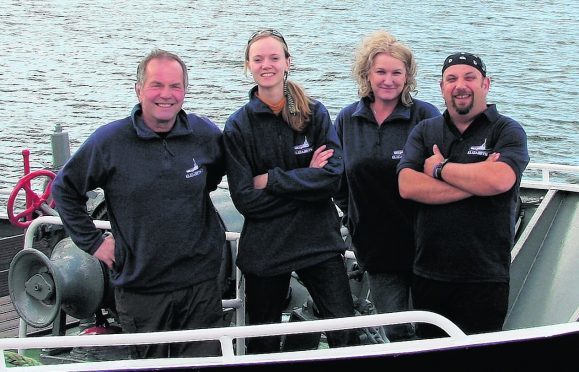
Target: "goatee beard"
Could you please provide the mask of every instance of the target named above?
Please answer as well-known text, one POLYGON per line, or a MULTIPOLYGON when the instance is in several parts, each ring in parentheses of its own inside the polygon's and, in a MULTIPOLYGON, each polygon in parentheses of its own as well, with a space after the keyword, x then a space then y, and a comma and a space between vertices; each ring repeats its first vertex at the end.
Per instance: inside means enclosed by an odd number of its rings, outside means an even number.
POLYGON ((471 100, 471 102, 468 106, 461 108, 457 107, 457 106, 455 101, 453 97, 452 102, 453 107, 459 115, 465 115, 469 114, 472 109, 474 104, 474 100, 471 100))

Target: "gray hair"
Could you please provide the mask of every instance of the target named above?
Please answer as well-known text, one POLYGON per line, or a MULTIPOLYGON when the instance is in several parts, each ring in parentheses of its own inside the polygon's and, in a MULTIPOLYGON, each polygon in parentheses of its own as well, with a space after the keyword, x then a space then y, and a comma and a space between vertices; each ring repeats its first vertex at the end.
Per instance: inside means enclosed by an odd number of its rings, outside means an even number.
POLYGON ((177 61, 181 65, 183 72, 183 78, 184 88, 187 89, 188 85, 188 75, 187 68, 185 64, 181 58, 175 54, 164 50, 158 49, 154 49, 145 57, 141 61, 138 66, 137 71, 137 79, 136 84, 142 86, 145 80, 146 76, 146 69, 148 64, 151 60, 159 58, 160 59, 169 59, 177 61))

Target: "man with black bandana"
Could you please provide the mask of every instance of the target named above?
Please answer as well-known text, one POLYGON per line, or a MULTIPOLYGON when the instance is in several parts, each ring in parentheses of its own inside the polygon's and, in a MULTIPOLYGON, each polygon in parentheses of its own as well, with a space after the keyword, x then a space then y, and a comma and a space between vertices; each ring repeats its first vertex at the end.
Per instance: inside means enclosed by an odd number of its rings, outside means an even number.
MULTIPOLYGON (((193 114, 186 114, 182 109, 188 82, 186 66, 176 54, 155 49, 138 65, 135 91, 139 101, 129 116, 98 128, 75 153, 58 174, 52 186, 52 193, 65 228, 77 246, 102 261, 111 271, 112 284, 115 288, 115 304, 123 331, 127 333, 179 330, 222 326, 223 315, 218 277, 225 236, 223 227, 209 195, 218 185, 224 174, 225 167, 222 148, 222 134, 218 127, 207 118, 193 114), (87 192, 97 188, 104 190, 113 235, 105 237, 94 225, 86 209, 87 192)), ((186 343, 142 345, 132 346, 131 355, 137 358, 220 355, 220 344, 216 341, 186 343)))
MULTIPOLYGON (((510 251, 514 243, 516 211, 522 174, 529 161, 526 133, 518 122, 498 113, 495 104, 487 104, 487 96, 490 86, 485 65, 478 56, 464 52, 451 55, 445 59, 442 70, 441 91, 447 108, 442 117, 427 119, 418 124, 409 136, 398 169, 400 194, 403 198, 413 200, 419 203, 416 224, 416 253, 412 296, 415 308, 439 313, 454 322, 467 334, 501 330, 507 312, 509 289, 510 251)), ((417 330, 419 337, 433 337, 443 335, 440 330, 421 324, 417 330)))

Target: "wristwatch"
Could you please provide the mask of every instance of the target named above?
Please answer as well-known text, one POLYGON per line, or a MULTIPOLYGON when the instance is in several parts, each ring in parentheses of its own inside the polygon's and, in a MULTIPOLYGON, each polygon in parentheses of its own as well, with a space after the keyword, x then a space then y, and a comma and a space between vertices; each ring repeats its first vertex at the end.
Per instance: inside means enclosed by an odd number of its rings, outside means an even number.
POLYGON ((436 165, 433 169, 433 178, 440 180, 442 180, 442 170, 443 168, 447 163, 449 159, 445 159, 441 162, 436 165))

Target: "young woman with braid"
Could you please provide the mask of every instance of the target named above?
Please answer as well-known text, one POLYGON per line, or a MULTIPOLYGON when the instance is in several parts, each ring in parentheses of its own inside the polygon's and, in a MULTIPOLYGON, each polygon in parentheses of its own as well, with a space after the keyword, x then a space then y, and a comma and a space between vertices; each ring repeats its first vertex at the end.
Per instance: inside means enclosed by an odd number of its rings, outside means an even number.
MULTIPOLYGON (((277 323, 281 321, 292 273, 295 271, 308 290, 322 318, 334 318, 354 315, 354 307, 343 257, 345 245, 340 233, 340 222, 332 197, 338 189, 343 167, 341 148, 328 112, 323 104, 307 96, 299 85, 287 79, 291 64, 288 46, 282 35, 274 30, 260 30, 252 35, 246 47, 245 58, 245 69, 250 71, 256 84, 250 91, 248 102, 229 117, 224 128, 227 174, 231 196, 236 207, 244 217, 244 224, 241 234, 237 263, 245 278, 247 312, 249 324, 277 323)), ((248 354, 280 351, 280 336, 247 339, 248 354)), ((355 331, 334 331, 327 334, 330 347, 359 343, 355 331)))

